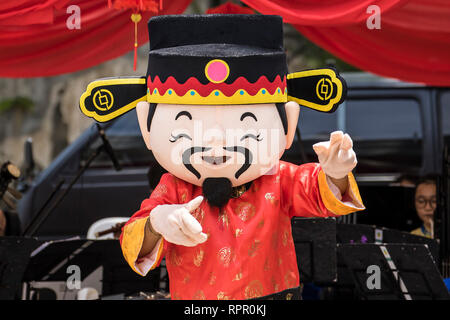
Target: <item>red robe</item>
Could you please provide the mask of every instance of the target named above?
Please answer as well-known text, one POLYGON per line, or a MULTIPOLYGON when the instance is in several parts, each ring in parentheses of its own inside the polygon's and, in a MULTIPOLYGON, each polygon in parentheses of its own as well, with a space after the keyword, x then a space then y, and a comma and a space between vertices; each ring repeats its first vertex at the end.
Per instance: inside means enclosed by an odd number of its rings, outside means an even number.
POLYGON ((291 220, 292 216, 309 217, 334 217, 364 209, 356 183, 351 173, 349 175, 349 189, 341 199, 339 191, 331 191, 329 181, 319 164, 311 163, 299 166, 281 161, 276 171, 273 175, 265 175, 253 181, 251 186, 241 197, 230 199, 226 206, 221 209, 209 206, 205 199, 192 214, 201 224, 208 237, 207 241, 194 247, 188 247, 177 245, 161 240, 152 253, 138 260, 138 255, 143 242, 145 223, 152 209, 161 204, 180 204, 185 203, 202 194, 202 188, 183 181, 168 173, 164 174, 149 198, 143 201, 140 210, 134 214, 125 226, 120 238, 123 254, 133 270, 142 275, 159 265, 161 259, 165 255, 172 299, 248 299, 276 293, 299 285, 299 275, 294 245, 291 230, 291 220))

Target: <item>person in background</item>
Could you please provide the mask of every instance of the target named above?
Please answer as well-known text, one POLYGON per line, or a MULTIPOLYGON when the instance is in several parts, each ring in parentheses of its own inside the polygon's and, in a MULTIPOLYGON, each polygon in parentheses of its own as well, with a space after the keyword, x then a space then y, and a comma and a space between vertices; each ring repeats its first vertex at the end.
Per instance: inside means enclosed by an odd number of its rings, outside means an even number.
POLYGON ((412 234, 421 236, 429 238, 433 238, 433 218, 437 203, 437 194, 436 181, 429 177, 420 180, 417 184, 415 194, 415 206, 418 217, 422 220, 423 224, 418 228, 411 231, 412 234))

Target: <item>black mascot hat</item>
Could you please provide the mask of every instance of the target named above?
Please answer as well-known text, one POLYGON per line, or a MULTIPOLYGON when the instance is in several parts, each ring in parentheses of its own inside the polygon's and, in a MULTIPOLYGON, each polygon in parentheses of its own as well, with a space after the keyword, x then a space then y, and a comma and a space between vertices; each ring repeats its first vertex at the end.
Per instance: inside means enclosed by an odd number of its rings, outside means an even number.
POLYGON ((147 73, 146 77, 126 77, 99 79, 89 84, 87 89, 80 99, 80 108, 84 114, 100 122, 109 121, 135 108, 139 100, 154 103, 203 105, 222 105, 297 102, 303 106, 324 112, 333 112, 345 98, 346 92, 345 81, 331 68, 309 70, 288 74, 285 51, 283 45, 283 26, 281 17, 269 15, 235 14, 209 14, 207 15, 171 15, 152 17, 148 23, 150 47, 147 73))

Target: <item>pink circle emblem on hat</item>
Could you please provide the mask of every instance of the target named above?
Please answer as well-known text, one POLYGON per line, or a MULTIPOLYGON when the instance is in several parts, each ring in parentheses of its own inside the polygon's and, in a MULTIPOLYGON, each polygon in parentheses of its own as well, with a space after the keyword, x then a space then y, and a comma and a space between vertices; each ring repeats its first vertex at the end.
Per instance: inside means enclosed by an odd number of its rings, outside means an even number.
POLYGON ((205 74, 209 81, 213 82, 214 83, 222 83, 228 78, 230 70, 228 64, 224 61, 219 59, 215 59, 210 61, 209 61, 205 68, 205 74))

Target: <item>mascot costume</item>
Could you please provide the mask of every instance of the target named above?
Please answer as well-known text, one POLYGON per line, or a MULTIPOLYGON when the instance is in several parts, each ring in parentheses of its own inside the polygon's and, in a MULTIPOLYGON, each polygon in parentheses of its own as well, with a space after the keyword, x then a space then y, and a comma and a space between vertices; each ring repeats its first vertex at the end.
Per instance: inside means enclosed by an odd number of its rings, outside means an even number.
POLYGON ((213 14, 209 15, 170 15, 151 18, 148 24, 150 45, 147 76, 100 79, 91 83, 79 101, 82 112, 100 122, 109 121, 136 107, 140 129, 147 148, 152 151, 159 164, 167 171, 149 197, 123 228, 120 241, 124 257, 134 271, 144 276, 165 257, 170 281, 171 299, 238 299, 300 297, 299 275, 291 228, 291 217, 335 217, 364 209, 352 171, 357 162, 350 136, 339 131, 331 133, 330 140, 313 145, 320 162, 297 165, 280 161, 283 152, 291 146, 295 134, 301 105, 323 112, 333 112, 345 98, 346 88, 344 80, 332 69, 318 69, 288 74, 283 42, 282 19, 278 16, 255 15, 213 14))

